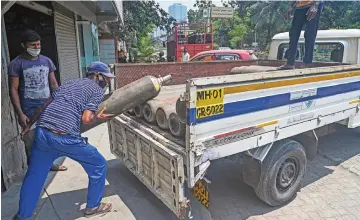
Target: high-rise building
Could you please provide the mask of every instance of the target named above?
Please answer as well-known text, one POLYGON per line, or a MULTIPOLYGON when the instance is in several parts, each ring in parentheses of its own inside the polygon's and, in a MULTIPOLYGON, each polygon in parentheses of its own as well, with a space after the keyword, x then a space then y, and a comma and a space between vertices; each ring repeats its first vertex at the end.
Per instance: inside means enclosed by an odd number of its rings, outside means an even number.
POLYGON ((181 4, 182 3, 175 3, 168 7, 169 15, 169 17, 174 17, 172 18, 176 19, 176 22, 186 22, 187 20, 187 8, 186 6, 181 4))

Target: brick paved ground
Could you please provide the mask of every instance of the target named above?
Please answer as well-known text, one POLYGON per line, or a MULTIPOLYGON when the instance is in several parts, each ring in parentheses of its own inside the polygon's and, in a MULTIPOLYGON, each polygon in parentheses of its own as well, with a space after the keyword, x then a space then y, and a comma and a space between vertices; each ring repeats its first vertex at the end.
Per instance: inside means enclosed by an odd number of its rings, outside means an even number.
POLYGON ((275 208, 269 206, 258 199, 251 187, 244 184, 241 179, 241 166, 233 166, 232 163, 237 163, 242 160, 226 159, 216 161, 214 165, 209 172, 209 177, 212 181, 210 188, 212 199, 210 210, 213 220, 238 220, 247 219, 270 220, 278 220, 333 219, 360 219, 360 134, 353 131, 344 130, 325 137, 320 140, 319 152, 317 157, 313 161, 308 164, 307 173, 303 182, 303 187, 294 201, 282 207, 275 208))
MULTIPOLYGON (((268 220, 329 219, 360 219, 360 135, 350 131, 342 131, 321 139, 318 156, 309 164, 306 176, 303 182, 304 186, 294 201, 283 207, 270 207, 257 198, 252 188, 244 184, 241 179, 241 157, 234 157, 213 161, 208 177, 212 182, 210 186, 211 205, 210 210, 212 219, 217 220, 268 220)), ((95 130, 91 130, 87 135, 91 143, 97 146, 108 161, 108 171, 105 200, 113 202, 115 211, 104 216, 92 217, 91 220, 112 220, 116 219, 127 220, 172 220, 176 219, 169 209, 159 200, 109 152, 109 146, 106 126, 102 125, 95 130)), ((87 181, 86 174, 78 164, 69 159, 65 159, 64 165, 70 166, 68 171, 57 173, 47 189, 57 212, 63 220, 85 219, 82 213, 87 192, 87 181)), ((18 199, 20 186, 2 196, 1 219, 10 220, 17 210, 18 199)), ((33 220, 56 220, 57 216, 47 196, 43 195, 38 204, 33 220)), ((202 218, 207 220, 211 220, 211 218, 202 218)))

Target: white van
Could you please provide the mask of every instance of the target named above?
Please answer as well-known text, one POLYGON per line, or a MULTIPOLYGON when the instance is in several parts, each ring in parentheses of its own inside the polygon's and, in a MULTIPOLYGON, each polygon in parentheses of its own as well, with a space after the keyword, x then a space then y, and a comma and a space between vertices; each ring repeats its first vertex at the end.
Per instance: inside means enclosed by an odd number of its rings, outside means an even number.
MULTIPOLYGON (((313 62, 335 62, 353 64, 360 64, 360 29, 346 29, 344 30, 318 30, 317 37, 315 43, 314 55, 313 62)), ((278 60, 285 60, 285 53, 289 46, 289 32, 283 32, 275 35, 272 39, 270 50, 268 58, 278 60)), ((301 61, 303 60, 305 50, 304 43, 305 41, 304 36, 304 32, 303 30, 300 36, 298 47, 298 50, 296 60, 301 61)))

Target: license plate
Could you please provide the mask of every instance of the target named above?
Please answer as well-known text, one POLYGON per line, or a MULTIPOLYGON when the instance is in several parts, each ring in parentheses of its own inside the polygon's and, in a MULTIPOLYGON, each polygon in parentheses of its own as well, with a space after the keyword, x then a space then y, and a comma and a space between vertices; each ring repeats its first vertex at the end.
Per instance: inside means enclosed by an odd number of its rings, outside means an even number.
POLYGON ((209 208, 210 203, 209 196, 209 191, 208 191, 206 186, 203 184, 201 180, 198 180, 195 185, 192 189, 192 194, 207 208, 209 208))

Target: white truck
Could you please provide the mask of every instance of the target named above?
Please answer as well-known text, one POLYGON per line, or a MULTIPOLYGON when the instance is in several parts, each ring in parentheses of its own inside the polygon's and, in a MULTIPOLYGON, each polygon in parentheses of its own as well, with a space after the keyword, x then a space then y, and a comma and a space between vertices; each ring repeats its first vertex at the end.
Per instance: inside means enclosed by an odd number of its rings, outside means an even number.
MULTIPOLYGON (((317 62, 335 62, 353 64, 360 64, 360 29, 345 29, 343 30, 318 30, 317 37, 315 42, 314 55, 313 61, 317 62)), ((285 60, 285 53, 289 46, 289 32, 283 32, 275 35, 272 39, 268 59, 279 60, 285 60)), ((303 59, 305 51, 305 44, 304 31, 302 31, 299 39, 298 50, 297 54, 296 59, 300 61, 303 59)))
POLYGON ((273 207, 286 203, 295 197, 306 169, 307 160, 313 160, 317 151, 318 138, 335 130, 336 126, 345 126, 349 128, 360 127, 360 65, 341 65, 334 66, 285 71, 262 72, 258 73, 198 78, 187 80, 185 98, 187 105, 186 137, 181 139, 163 135, 161 131, 140 121, 133 117, 124 114, 108 122, 111 151, 145 185, 180 219, 188 218, 189 200, 195 197, 207 208, 210 204, 206 178, 206 172, 213 160, 240 153, 244 156, 242 173, 244 181, 253 188, 260 199, 273 207))

